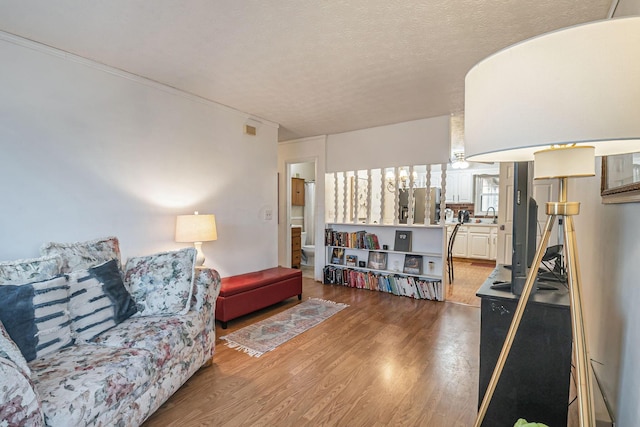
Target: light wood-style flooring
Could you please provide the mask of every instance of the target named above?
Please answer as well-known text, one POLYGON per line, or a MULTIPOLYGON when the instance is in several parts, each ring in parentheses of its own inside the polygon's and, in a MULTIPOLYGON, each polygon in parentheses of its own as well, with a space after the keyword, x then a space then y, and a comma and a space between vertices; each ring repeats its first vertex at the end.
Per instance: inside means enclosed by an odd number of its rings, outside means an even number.
MULTIPOLYGON (((323 284, 303 278, 303 299, 315 297, 346 303, 351 306, 258 359, 227 347, 218 339, 213 365, 198 372, 145 423, 145 427, 164 426, 393 426, 472 426, 477 411, 480 313, 478 308, 469 305, 418 300, 372 291, 323 284)), ((295 297, 283 303, 231 322, 227 331, 217 327, 218 337, 272 315, 299 303, 295 297)), ((456 282, 463 278, 461 270, 456 272, 456 282)))
POLYGON ((465 259, 459 259, 455 258, 453 263, 454 265, 454 280, 450 285, 447 278, 445 278, 446 298, 447 301, 470 305, 480 307, 480 298, 475 295, 477 291, 495 268, 495 263, 487 261, 476 261, 465 259))

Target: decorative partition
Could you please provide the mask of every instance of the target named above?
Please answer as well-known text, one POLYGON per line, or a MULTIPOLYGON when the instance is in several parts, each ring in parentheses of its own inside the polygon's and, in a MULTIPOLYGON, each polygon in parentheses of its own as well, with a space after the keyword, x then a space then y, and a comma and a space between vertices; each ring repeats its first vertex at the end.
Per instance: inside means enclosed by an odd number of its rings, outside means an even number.
POLYGON ((446 188, 446 164, 416 165, 329 173, 325 175, 326 207, 325 217, 329 223, 361 224, 408 225, 444 225, 445 194, 446 188))

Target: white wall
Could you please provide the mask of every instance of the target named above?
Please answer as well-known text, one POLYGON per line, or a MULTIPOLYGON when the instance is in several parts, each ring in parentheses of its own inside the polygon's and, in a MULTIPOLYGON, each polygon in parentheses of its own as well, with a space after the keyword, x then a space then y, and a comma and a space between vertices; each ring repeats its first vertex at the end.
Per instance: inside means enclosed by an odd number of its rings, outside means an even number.
POLYGON ((277 125, 264 122, 255 137, 243 135, 243 125, 248 115, 56 50, 0 33, 0 180, 3 184, 0 214, 0 259, 5 260, 37 256, 40 245, 46 241, 80 241, 110 235, 119 237, 124 257, 180 248, 189 244, 174 242, 175 215, 197 211, 216 214, 219 240, 203 244, 207 265, 214 267, 224 276, 276 265, 277 220, 264 221, 264 210, 276 208, 277 125))
POLYGON ((338 172, 386 167, 426 164, 449 163, 450 130, 449 115, 432 118, 412 121, 331 135, 327 136, 327 172, 338 172))
MULTIPOLYGON (((640 419, 640 340, 640 289, 638 285, 640 273, 640 227, 637 222, 640 217, 640 203, 630 203, 614 205, 601 204, 600 189, 600 158, 596 162, 597 177, 576 179, 570 183, 569 199, 581 202, 581 212, 575 219, 575 223, 578 246, 591 357, 603 365, 595 364, 596 370, 604 384, 605 390, 613 405, 618 427, 637 426, 640 419)), ((614 16, 640 15, 640 0, 621 0, 614 16)))

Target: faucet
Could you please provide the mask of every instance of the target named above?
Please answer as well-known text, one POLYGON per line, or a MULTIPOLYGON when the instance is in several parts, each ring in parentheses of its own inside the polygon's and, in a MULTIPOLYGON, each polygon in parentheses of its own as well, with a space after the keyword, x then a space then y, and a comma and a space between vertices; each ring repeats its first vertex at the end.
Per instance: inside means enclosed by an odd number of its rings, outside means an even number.
POLYGON ((496 224, 497 223, 496 216, 496 212, 494 207, 489 207, 487 210, 487 214, 488 216, 489 210, 493 210, 492 223, 496 224))

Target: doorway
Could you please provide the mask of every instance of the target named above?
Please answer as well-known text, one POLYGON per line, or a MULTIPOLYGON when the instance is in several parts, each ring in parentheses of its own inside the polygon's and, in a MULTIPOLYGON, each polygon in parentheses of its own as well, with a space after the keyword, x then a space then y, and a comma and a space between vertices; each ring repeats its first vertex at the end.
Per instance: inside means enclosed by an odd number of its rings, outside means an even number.
POLYGON ((316 165, 314 160, 296 163, 289 163, 289 170, 291 194, 287 223, 291 229, 300 229, 290 235, 295 236, 300 235, 300 253, 295 253, 297 245, 294 241, 297 237, 292 237, 292 266, 299 256, 299 265, 304 277, 314 278, 316 243, 316 165))

